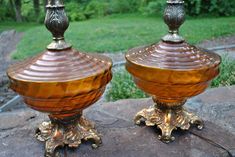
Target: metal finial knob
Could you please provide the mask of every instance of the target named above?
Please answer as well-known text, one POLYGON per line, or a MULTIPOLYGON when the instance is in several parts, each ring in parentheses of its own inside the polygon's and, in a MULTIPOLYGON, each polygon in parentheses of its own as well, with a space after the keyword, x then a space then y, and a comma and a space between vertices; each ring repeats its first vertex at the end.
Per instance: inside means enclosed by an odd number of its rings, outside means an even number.
POLYGON ((179 35, 179 27, 184 23, 185 19, 184 1, 180 0, 168 0, 167 3, 167 7, 165 8, 164 15, 164 20, 167 25, 168 25, 169 29, 169 33, 161 39, 164 41, 169 42, 183 42, 184 40, 184 38, 183 37, 179 35))
POLYGON ((64 34, 67 29, 69 26, 69 21, 67 16, 64 10, 64 5, 62 1, 63 0, 48 0, 48 3, 46 7, 47 9, 47 11, 45 19, 45 25, 48 30, 52 33, 53 37, 53 42, 47 46, 48 49, 53 50, 61 50, 66 49, 71 47, 71 44, 66 43, 64 39, 64 34))

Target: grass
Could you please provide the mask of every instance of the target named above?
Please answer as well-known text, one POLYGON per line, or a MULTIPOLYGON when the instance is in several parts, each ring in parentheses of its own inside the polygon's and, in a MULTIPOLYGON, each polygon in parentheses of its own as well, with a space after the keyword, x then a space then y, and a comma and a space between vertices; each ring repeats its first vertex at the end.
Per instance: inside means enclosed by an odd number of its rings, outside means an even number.
MULTIPOLYGON (((126 70, 122 68, 123 69, 118 69, 118 71, 114 73, 113 79, 112 79, 110 88, 108 90, 106 96, 107 101, 114 101, 122 99, 133 98, 144 98, 148 96, 144 93, 144 92, 137 88, 133 81, 131 76, 126 70)), ((235 60, 230 59, 228 56, 222 56, 222 63, 220 67, 221 72, 219 76, 213 80, 210 87, 213 88, 224 86, 228 86, 235 85, 235 70, 234 72, 235 66, 235 60)))
MULTIPOLYGON (((132 47, 153 43, 159 41, 162 36, 167 33, 167 28, 162 19, 163 18, 158 17, 158 18, 142 16, 142 15, 131 14, 129 15, 116 15, 105 17, 106 18, 87 20, 89 21, 77 22, 71 23, 70 27, 65 36, 68 42, 72 43, 74 47, 80 50, 90 52, 109 52, 113 53, 119 51, 124 51, 132 47)), ((188 19, 184 25, 182 26, 181 33, 189 42, 194 44, 206 39, 211 39, 216 37, 230 34, 235 33, 235 17, 226 17, 224 18, 210 18, 192 19, 188 19)), ((17 45, 17 49, 13 56, 14 59, 23 59, 32 56, 45 49, 46 45, 50 44, 51 38, 50 33, 42 26, 37 26, 39 27, 34 27, 25 31, 23 40, 17 45)))
POLYGON ((22 22, 24 23, 9 22, 1 22, 0 25, 0 32, 2 32, 6 30, 10 30, 13 29, 17 31, 18 32, 25 32, 30 29, 36 26, 38 26, 38 24, 34 23, 28 23, 22 22))

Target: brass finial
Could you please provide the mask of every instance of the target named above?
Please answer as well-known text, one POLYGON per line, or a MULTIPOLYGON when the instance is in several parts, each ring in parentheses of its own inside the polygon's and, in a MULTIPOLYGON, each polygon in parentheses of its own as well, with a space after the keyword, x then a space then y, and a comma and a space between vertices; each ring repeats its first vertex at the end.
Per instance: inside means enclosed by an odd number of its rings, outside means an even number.
POLYGON ((167 42, 183 42, 184 40, 184 38, 183 37, 179 35, 179 27, 184 23, 185 19, 184 1, 180 0, 168 0, 167 3, 167 7, 165 8, 164 15, 164 20, 167 25, 168 25, 169 29, 169 33, 161 39, 164 41, 167 42))
POLYGON ((46 7, 47 9, 45 20, 45 22, 44 22, 47 29, 52 33, 53 37, 53 42, 47 46, 47 49, 52 50, 61 50, 66 49, 71 47, 71 44, 65 42, 64 38, 64 34, 67 29, 69 26, 69 21, 67 16, 64 10, 64 5, 62 0, 48 0, 48 3, 46 7))

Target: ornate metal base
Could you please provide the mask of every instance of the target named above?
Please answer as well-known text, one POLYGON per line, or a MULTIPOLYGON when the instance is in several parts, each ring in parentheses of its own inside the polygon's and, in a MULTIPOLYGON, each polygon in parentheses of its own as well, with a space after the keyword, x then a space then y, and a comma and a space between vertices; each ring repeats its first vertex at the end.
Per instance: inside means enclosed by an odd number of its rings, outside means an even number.
POLYGON ((74 148, 78 147, 81 143, 81 139, 86 141, 90 140, 94 142, 92 145, 93 148, 97 148, 101 143, 101 139, 96 131, 93 124, 80 115, 81 116, 74 117, 70 119, 63 119, 63 120, 50 117, 51 121, 52 122, 43 122, 39 127, 36 132, 36 137, 39 141, 46 142, 45 147, 45 157, 57 157, 59 156, 58 151, 56 154, 56 149, 59 147, 65 147, 63 146, 67 145, 70 147, 74 148))
POLYGON ((160 130, 162 131, 162 135, 159 136, 159 139, 164 142, 167 143, 174 141, 175 138, 171 135, 173 130, 177 130, 175 129, 180 128, 183 130, 187 130, 190 128, 190 124, 194 124, 197 125, 198 129, 203 129, 203 122, 199 117, 194 114, 187 111, 182 107, 170 108, 161 108, 156 105, 154 106, 153 106, 148 109, 144 109, 138 113, 137 114, 134 120, 137 125, 144 121, 147 126, 153 126, 157 125, 160 130))

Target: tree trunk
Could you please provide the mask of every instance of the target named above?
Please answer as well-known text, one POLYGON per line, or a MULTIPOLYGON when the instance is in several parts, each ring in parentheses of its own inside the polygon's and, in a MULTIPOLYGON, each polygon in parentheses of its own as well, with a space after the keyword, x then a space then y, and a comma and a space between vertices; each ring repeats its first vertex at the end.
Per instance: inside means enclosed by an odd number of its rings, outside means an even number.
POLYGON ((44 4, 43 2, 44 8, 44 12, 46 12, 46 6, 48 2, 48 0, 43 0, 44 4))
POLYGON ((40 1, 38 0, 33 0, 33 4, 35 13, 35 17, 38 18, 40 13, 40 1))
POLYGON ((22 3, 21 5, 21 0, 15 0, 16 16, 17 23, 18 22, 22 22, 23 20, 22 21, 21 8, 22 3))
POLYGON ((10 0, 10 3, 15 13, 15 17, 17 22, 22 22, 23 20, 22 21, 21 8, 21 0, 10 0))

